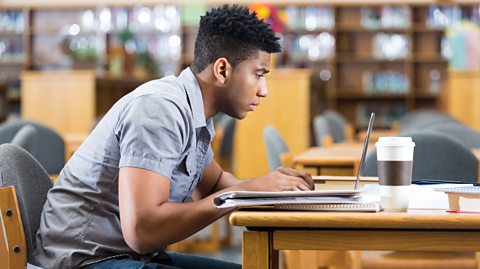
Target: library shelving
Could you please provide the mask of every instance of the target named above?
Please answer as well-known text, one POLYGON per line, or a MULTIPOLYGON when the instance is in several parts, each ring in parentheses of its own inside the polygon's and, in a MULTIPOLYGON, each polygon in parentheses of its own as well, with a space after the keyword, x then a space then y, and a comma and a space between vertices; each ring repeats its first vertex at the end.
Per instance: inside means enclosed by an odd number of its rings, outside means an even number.
MULTIPOLYGON (((275 57, 276 68, 308 67, 311 71, 311 117, 328 108, 338 110, 359 130, 364 128, 371 110, 378 114, 376 126, 388 128, 395 119, 410 110, 418 108, 441 107, 443 93, 448 85, 448 43, 445 37, 445 29, 456 22, 466 19, 478 24, 480 20, 480 4, 475 1, 388 1, 321 1, 271 1, 272 5, 286 18, 284 28, 281 33, 283 52, 275 57)), ((19 78, 21 70, 92 69, 117 74, 129 73, 144 77, 159 76, 176 73, 190 64, 193 58, 193 48, 199 16, 210 6, 220 4, 215 1, 195 2, 189 5, 163 1, 142 1, 138 3, 110 1, 97 6, 93 0, 74 5, 64 4, 37 4, 35 0, 19 6, 7 1, 0 8, 0 84, 7 85, 6 96, 10 110, 17 111, 19 99, 19 78)))

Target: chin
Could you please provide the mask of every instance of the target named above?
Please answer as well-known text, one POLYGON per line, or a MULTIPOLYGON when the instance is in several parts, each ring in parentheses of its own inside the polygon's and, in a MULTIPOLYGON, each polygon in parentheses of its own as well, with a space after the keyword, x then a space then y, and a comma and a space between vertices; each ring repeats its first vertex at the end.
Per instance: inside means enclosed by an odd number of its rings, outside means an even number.
POLYGON ((238 113, 235 118, 239 120, 241 120, 245 118, 246 118, 247 114, 247 112, 243 112, 245 113, 238 113))

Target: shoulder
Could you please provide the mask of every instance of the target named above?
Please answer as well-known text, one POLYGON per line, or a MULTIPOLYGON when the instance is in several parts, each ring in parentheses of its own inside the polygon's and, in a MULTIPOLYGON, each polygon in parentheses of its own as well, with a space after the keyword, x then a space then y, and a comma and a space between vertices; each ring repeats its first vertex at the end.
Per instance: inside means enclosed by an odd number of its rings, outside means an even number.
POLYGON ((133 98, 136 98, 144 96, 155 98, 174 99, 178 101, 182 101, 186 102, 187 94, 183 85, 177 77, 173 76, 168 76, 163 78, 149 81, 141 85, 133 91, 133 98))
POLYGON ((182 114, 190 114, 191 111, 187 94, 183 86, 177 78, 173 76, 169 76, 164 78, 147 82, 141 85, 133 91, 130 101, 127 105, 127 109, 132 108, 138 108, 149 111, 152 113, 159 112, 165 115, 166 114, 179 112, 182 114))

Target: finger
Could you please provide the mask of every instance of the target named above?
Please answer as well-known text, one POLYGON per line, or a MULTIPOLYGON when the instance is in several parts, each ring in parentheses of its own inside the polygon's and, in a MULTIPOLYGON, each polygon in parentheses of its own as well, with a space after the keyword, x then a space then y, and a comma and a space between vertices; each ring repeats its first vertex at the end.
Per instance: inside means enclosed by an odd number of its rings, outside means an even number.
POLYGON ((301 186, 304 188, 301 190, 311 190, 311 188, 307 182, 301 178, 296 176, 289 176, 289 180, 291 180, 291 184, 295 185, 296 186, 301 186))
POLYGON ((284 167, 280 167, 276 170, 282 173, 283 174, 291 176, 297 176, 298 174, 298 172, 296 170, 289 168, 284 167))
POLYGON ((298 177, 302 178, 305 182, 306 182, 310 189, 314 189, 314 182, 312 177, 311 174, 308 173, 298 172, 297 178, 298 177))
POLYGON ((309 188, 310 190, 314 189, 314 182, 312 176, 311 178, 311 174, 307 173, 300 172, 291 168, 289 168, 281 167, 277 170, 283 174, 291 176, 298 177, 304 180, 309 188))
POLYGON ((302 173, 301 176, 308 184, 311 190, 312 188, 312 191, 315 187, 315 184, 313 179, 310 173, 302 173))
POLYGON ((307 186, 303 184, 298 184, 297 187, 300 191, 310 191, 311 189, 307 186))

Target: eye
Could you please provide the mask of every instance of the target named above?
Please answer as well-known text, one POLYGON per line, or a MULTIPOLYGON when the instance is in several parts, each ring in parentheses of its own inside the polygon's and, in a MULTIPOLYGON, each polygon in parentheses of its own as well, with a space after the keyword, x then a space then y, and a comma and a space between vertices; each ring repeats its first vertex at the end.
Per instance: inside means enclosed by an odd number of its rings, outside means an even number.
POLYGON ((255 75, 259 78, 264 77, 264 74, 257 74, 255 75))

